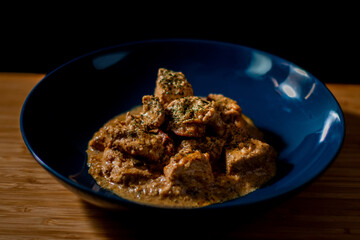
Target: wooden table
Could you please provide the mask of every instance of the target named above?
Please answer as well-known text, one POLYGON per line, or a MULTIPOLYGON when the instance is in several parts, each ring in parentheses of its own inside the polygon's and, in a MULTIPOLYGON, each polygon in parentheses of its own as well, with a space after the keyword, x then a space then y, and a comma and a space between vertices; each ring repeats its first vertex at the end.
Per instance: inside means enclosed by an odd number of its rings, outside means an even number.
POLYGON ((19 129, 19 116, 22 105, 28 93, 44 75, 40 74, 10 73, 0 73, 0 239, 128 239, 150 237, 150 239, 196 236, 205 239, 209 237, 224 239, 230 238, 259 239, 360 239, 360 85, 327 84, 329 88, 338 100, 344 111, 346 123, 346 138, 342 149, 336 160, 324 174, 298 194, 283 200, 255 214, 246 214, 240 210, 225 213, 205 213, 191 214, 186 212, 178 215, 161 214, 154 216, 134 211, 113 212, 96 207, 81 200, 61 185, 33 159, 23 142, 19 129))

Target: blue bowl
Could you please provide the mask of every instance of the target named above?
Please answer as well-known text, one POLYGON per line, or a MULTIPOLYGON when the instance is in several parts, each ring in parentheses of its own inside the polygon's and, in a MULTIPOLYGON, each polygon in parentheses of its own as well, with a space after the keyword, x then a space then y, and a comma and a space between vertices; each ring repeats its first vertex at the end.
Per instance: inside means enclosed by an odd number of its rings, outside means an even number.
POLYGON ((223 203, 208 206, 205 208, 223 208, 253 204, 276 198, 298 189, 321 174, 335 158, 341 147, 344 137, 344 120, 342 111, 336 100, 323 83, 305 70, 288 61, 267 53, 239 45, 205 40, 173 39, 145 41, 124 44, 96 51, 77 58, 54 70, 41 80, 31 92, 23 105, 20 121, 21 131, 24 141, 34 158, 48 171, 63 184, 82 198, 97 205, 112 208, 122 208, 144 206, 121 198, 98 186, 87 172, 87 146, 94 133, 106 122, 113 117, 141 103, 141 96, 153 93, 158 68, 162 67, 184 73, 193 86, 195 95, 206 96, 210 93, 221 93, 238 101, 243 110, 265 134, 267 140, 278 150, 278 174, 272 181, 258 190, 243 197, 223 203))

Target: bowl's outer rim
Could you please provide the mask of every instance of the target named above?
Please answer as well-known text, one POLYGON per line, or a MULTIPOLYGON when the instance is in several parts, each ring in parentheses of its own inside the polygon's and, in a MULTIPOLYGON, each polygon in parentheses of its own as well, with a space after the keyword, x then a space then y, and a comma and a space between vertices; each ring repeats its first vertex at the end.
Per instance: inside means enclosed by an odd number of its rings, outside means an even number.
MULTIPOLYGON (((191 43, 200 43, 213 44, 246 49, 250 51, 256 51, 267 55, 282 61, 288 62, 297 67, 297 65, 287 60, 273 54, 251 47, 246 46, 239 44, 214 40, 202 39, 178 38, 166 38, 164 39, 154 39, 128 42, 99 49, 92 51, 72 59, 59 66, 47 74, 35 85, 26 98, 21 109, 20 116, 20 131, 24 142, 31 154, 40 165, 51 174, 63 182, 86 193, 104 200, 116 201, 120 201, 122 205, 146 207, 147 208, 174 209, 179 209, 179 208, 173 207, 154 206, 131 201, 117 196, 106 196, 93 191, 90 189, 78 183, 73 181, 59 173, 47 165, 34 151, 26 135, 23 123, 24 112, 30 98, 40 85, 58 71, 71 63, 96 54, 118 48, 130 46, 135 46, 140 44, 159 43, 163 42, 166 43, 186 42, 191 43)), ((277 198, 297 190, 303 186, 312 182, 328 169, 330 165, 334 162, 343 146, 345 135, 345 121, 343 111, 338 101, 331 91, 326 86, 326 85, 313 75, 309 73, 313 78, 333 99, 339 110, 338 112, 342 128, 342 132, 340 142, 338 148, 325 167, 314 174, 306 180, 289 189, 288 188, 278 191, 274 194, 269 196, 263 197, 255 201, 245 202, 231 204, 216 204, 204 207, 205 209, 212 208, 227 208, 237 206, 244 206, 251 205, 277 198)), ((200 209, 198 208, 188 208, 190 209, 200 209)), ((182 209, 188 209, 186 208, 180 208, 182 209)))

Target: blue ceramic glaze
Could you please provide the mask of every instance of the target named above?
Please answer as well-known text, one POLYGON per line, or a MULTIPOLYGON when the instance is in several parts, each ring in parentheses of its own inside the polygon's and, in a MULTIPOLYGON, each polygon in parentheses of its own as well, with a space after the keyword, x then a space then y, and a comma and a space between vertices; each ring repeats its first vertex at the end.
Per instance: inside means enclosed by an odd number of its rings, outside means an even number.
POLYGON ((305 70, 279 57, 240 45, 204 40, 174 39, 145 41, 125 44, 96 51, 75 59, 54 70, 38 83, 28 96, 23 106, 20 120, 21 132, 25 143, 36 160, 63 184, 84 199, 98 205, 112 208, 143 205, 125 200, 99 187, 88 173, 86 164, 87 158, 86 151, 88 142, 96 131, 111 118, 141 103, 141 97, 146 94, 153 94, 157 71, 161 67, 183 72, 192 85, 195 95, 206 96, 210 93, 221 93, 238 101, 243 110, 265 134, 268 141, 278 150, 278 173, 275 179, 260 189, 244 197, 223 203, 210 206, 206 208, 218 208, 249 205, 282 196, 299 188, 319 176, 335 158, 341 147, 344 136, 344 120, 341 108, 329 90, 317 79, 305 70))

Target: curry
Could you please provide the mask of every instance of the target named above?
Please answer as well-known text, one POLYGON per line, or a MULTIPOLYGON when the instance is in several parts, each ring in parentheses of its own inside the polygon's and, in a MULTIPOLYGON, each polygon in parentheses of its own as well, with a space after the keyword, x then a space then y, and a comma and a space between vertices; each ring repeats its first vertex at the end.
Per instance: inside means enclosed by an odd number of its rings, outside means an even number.
POLYGON ((241 108, 236 101, 219 94, 210 94, 206 97, 194 96, 193 87, 187 80, 183 73, 159 68, 154 95, 147 95, 142 98, 142 105, 116 117, 104 125, 90 140, 87 152, 89 172, 100 186, 111 191, 124 198, 146 204, 167 207, 199 207, 222 202, 243 196, 259 188, 275 176, 277 155, 273 147, 264 141, 263 134, 256 128, 251 120, 243 114, 241 108))

